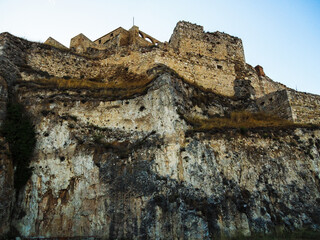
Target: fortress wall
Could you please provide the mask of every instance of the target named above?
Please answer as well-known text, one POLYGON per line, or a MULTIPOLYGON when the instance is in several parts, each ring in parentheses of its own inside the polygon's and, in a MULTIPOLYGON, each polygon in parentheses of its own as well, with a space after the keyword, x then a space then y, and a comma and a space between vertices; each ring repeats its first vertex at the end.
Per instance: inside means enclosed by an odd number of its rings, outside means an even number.
POLYGON ((308 123, 319 124, 320 122, 320 97, 319 95, 309 94, 310 93, 297 92, 293 90, 287 90, 289 101, 291 106, 293 119, 295 122, 302 123, 308 123))
POLYGON ((96 46, 92 41, 82 34, 79 34, 70 40, 70 49, 75 52, 79 53, 83 53, 87 51, 85 50, 90 47, 96 47, 96 46))
POLYGON ((115 36, 119 36, 118 35, 127 33, 128 32, 124 29, 120 27, 111 32, 105 35, 94 41, 95 44, 99 45, 103 45, 110 40, 112 40, 115 36))
POLYGON ((263 91, 264 94, 268 94, 279 90, 287 89, 288 88, 284 85, 274 81, 269 78, 270 77, 264 76, 260 76, 259 79, 260 86, 262 87, 263 91))
POLYGON ((56 40, 51 37, 50 37, 43 43, 49 45, 50 45, 63 50, 68 50, 68 48, 56 40))
MULTIPOLYGON (((51 75, 59 77, 69 76, 73 78, 102 78, 108 75, 109 66, 116 65, 122 65, 130 68, 129 70, 139 74, 144 73, 156 64, 164 64, 176 71, 181 76, 189 82, 223 95, 230 96, 234 96, 234 82, 237 77, 234 63, 224 60, 213 59, 205 56, 191 56, 188 58, 181 56, 173 51, 165 51, 156 48, 151 51, 143 53, 139 51, 131 51, 130 54, 122 55, 121 53, 112 55, 103 60, 93 60, 66 52, 50 49, 46 49, 46 54, 41 54, 33 49, 27 57, 28 65, 35 69, 47 72, 51 75)), ((256 97, 260 97, 271 92, 274 92, 285 87, 270 80, 266 77, 258 77, 254 69, 252 70, 247 78, 255 89, 256 97)), ((24 80, 28 77, 24 75, 24 80)))
POLYGON ((122 28, 119 28, 114 31, 100 38, 93 42, 95 43, 102 49, 114 50, 120 47, 120 46, 124 46, 129 44, 129 35, 128 31, 127 31, 122 28))
MULTIPOLYGON (((230 96, 234 96, 234 90, 233 83, 236 78, 234 64, 221 60, 214 60, 205 56, 199 57, 194 56, 187 59, 176 54, 172 51, 166 52, 160 49, 155 49, 151 51, 143 53, 139 51, 131 51, 130 54, 123 55, 119 54, 115 54, 103 60, 93 60, 66 52, 62 52, 55 49, 44 49, 45 53, 39 53, 34 48, 27 56, 27 64, 35 70, 47 72, 52 76, 61 77, 68 76, 74 78, 102 78, 108 75, 108 70, 110 66, 117 65, 122 65, 129 68, 129 70, 139 74, 144 73, 156 64, 164 64, 176 71, 181 76, 191 83, 193 83, 205 88, 224 95, 230 96)), ((28 78, 27 73, 23 73, 23 77, 26 81, 28 78)), ((30 79, 35 76, 30 76, 30 79)))
POLYGON ((199 59, 191 58, 188 60, 183 60, 174 56, 161 56, 157 55, 154 61, 164 64, 173 69, 181 76, 189 82, 223 95, 230 96, 234 96, 234 89, 233 85, 236 75, 234 68, 234 64, 223 61, 215 60, 217 61, 209 61, 206 57, 198 58, 199 59))
POLYGON ((266 76, 258 76, 256 70, 250 65, 248 63, 246 67, 247 71, 245 79, 250 80, 252 86, 255 90, 256 96, 256 98, 259 98, 267 94, 281 90, 286 89, 286 86, 280 83, 276 82, 275 82, 268 77, 266 76))
MULTIPOLYGON (((61 51, 54 49, 42 49, 40 53, 35 47, 35 49, 31 49, 26 57, 26 61, 27 65, 36 71, 41 71, 46 72, 51 75, 62 78, 67 76, 73 78, 95 78, 101 75, 100 62, 67 52, 61 51)), ((32 71, 30 77, 28 71, 22 72, 22 76, 24 80, 32 80, 34 76, 32 71)))
POLYGON ((245 61, 243 47, 241 39, 229 35, 224 33, 219 32, 211 33, 205 33, 202 26, 200 26, 186 22, 179 22, 175 28, 170 40, 170 46, 177 50, 180 54, 187 55, 200 55, 218 59, 223 60, 238 61, 244 65, 245 61))
MULTIPOLYGON (((229 90, 233 87, 233 81, 236 79, 241 79, 250 80, 252 85, 255 90, 256 96, 258 98, 270 93, 287 88, 283 85, 273 81, 266 76, 259 76, 254 68, 245 63, 245 59, 243 45, 241 39, 219 32, 209 33, 205 33, 202 26, 185 22, 179 22, 173 32, 169 45, 183 56, 196 59, 193 63, 205 58, 209 65, 212 62, 225 61, 229 71, 224 71, 222 75, 220 71, 216 70, 211 74, 219 76, 208 79, 205 77, 196 78, 199 84, 223 94, 230 96, 234 93, 233 90, 229 90), (236 68, 232 70, 231 68, 236 68)), ((202 76, 202 71, 199 72, 202 76)))
POLYGON ((247 64, 246 68, 246 72, 244 78, 244 79, 252 81, 251 82, 251 84, 255 91, 255 94, 256 98, 259 98, 265 95, 264 89, 261 84, 260 82, 259 75, 258 77, 257 73, 253 67, 247 64))
MULTIPOLYGON (((111 65, 122 65, 129 68, 129 70, 138 74, 144 73, 157 64, 164 64, 176 71, 181 76, 189 82, 200 86, 204 88, 226 96, 234 96, 234 80, 239 79, 250 80, 255 91, 256 97, 260 97, 264 95, 284 88, 284 86, 274 82, 268 78, 261 76, 259 77, 255 69, 248 65, 245 70, 238 61, 232 61, 226 48, 215 58, 205 55, 188 53, 187 55, 176 52, 172 47, 176 38, 174 35, 180 34, 180 31, 175 31, 172 38, 173 42, 168 45, 150 49, 135 49, 119 48, 119 39, 116 37, 107 43, 110 49, 117 49, 116 53, 103 60, 94 60, 74 54, 53 49, 45 49, 45 54, 40 53, 35 49, 31 50, 27 57, 28 63, 33 69, 47 72, 51 75, 59 77, 63 77, 68 76, 74 78, 106 78, 111 65), (242 75, 238 75, 240 71, 242 75)), ((199 31, 182 31, 181 35, 190 34, 186 36, 193 37, 179 43, 194 46, 203 44, 209 46, 208 42, 201 41, 200 32, 204 34, 201 26, 191 24, 190 27, 195 27, 199 31)), ((26 72, 22 78, 27 79, 26 72)), ((78 40, 80 36, 72 40, 78 40)), ((215 51, 219 52, 216 47, 215 51)))
POLYGON ((289 89, 283 90, 268 94, 256 100, 260 110, 261 110, 271 114, 274 114, 286 119, 292 120, 297 123, 305 123, 320 124, 320 96, 318 95, 311 94, 299 92, 289 89))
POLYGON ((259 110, 267 113, 272 115, 276 115, 280 117, 285 119, 292 120, 292 114, 290 104, 288 98, 287 91, 285 90, 280 90, 282 91, 277 91, 266 95, 262 97, 257 99, 257 104, 259 108, 259 110))
POLYGON ((126 42, 128 42, 128 37, 126 38, 125 39, 122 35, 122 33, 119 33, 118 35, 111 39, 106 41, 107 42, 103 42, 105 43, 101 45, 100 44, 101 48, 110 49, 116 49, 122 45, 121 43, 126 42), (125 40, 127 41, 124 41, 125 40))
POLYGON ((192 57, 187 59, 178 55, 173 52, 165 52, 159 49, 153 51, 144 53, 132 51, 129 55, 123 56, 116 54, 106 59, 102 60, 102 64, 107 65, 123 65, 129 68, 129 70, 139 74, 144 73, 157 64, 164 64, 175 71, 188 82, 195 84, 223 95, 230 96, 234 96, 234 90, 233 83, 236 77, 236 75, 233 63, 229 63, 225 61, 208 59, 207 57, 192 57))

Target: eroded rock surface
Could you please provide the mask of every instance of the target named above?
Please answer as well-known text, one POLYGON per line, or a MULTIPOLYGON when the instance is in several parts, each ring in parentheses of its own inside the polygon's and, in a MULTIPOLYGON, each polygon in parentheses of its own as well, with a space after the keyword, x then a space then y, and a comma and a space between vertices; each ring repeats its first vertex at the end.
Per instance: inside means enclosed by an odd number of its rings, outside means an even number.
MULTIPOLYGON (((143 65, 132 67, 134 63, 115 64, 116 54, 101 61, 17 38, 6 33, 1 35, 0 61, 4 61, 0 68, 0 120, 5 119, 7 99, 13 97, 26 108, 34 124, 37 141, 31 165, 34 173, 14 199, 13 179, 14 167, 10 158, 10 150, 4 138, 0 135, 0 181, 2 187, 0 191, 0 234, 7 233, 11 225, 22 237, 88 237, 110 239, 214 239, 259 233, 272 233, 277 227, 290 231, 304 228, 314 230, 320 230, 320 181, 320 129, 316 126, 257 128, 253 129, 229 128, 200 131, 190 119, 207 119, 228 117, 231 113, 239 111, 258 112, 260 102, 255 101, 256 87, 251 85, 247 75, 233 81, 234 96, 230 97, 205 89, 182 76, 162 62, 147 66, 143 65), (90 81, 98 87, 72 85, 73 80, 90 81), (116 84, 123 79, 128 80, 128 89, 116 84), (55 78, 59 81, 70 81, 68 86, 57 85, 55 78), (112 84, 107 89, 99 87, 103 83, 112 84), (140 82, 137 86, 131 83, 140 82)), ((251 73, 255 69, 242 65, 243 74, 251 73)), ((257 75, 254 84, 262 77, 257 75)), ((183 44, 189 45, 190 39, 183 44)))

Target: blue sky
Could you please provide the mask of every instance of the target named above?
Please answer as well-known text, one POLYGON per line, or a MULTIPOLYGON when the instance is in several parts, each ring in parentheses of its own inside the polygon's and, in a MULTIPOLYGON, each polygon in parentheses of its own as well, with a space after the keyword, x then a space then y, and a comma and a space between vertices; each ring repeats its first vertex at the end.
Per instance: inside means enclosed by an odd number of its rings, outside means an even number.
POLYGON ((132 25, 132 18, 135 17, 135 25, 139 26, 141 30, 162 41, 168 41, 176 24, 180 20, 184 20, 204 26, 205 30, 210 32, 219 31, 228 33, 241 38, 244 45, 246 60, 251 65, 261 65, 269 77, 290 87, 302 91, 320 94, 320 41, 320 0, 199 0, 195 1, 183 0, 166 0, 156 1, 138 0, 134 1, 80 0, 0 0, 0 32, 6 31, 18 36, 26 38, 30 40, 43 42, 50 36, 68 46, 71 38, 81 32, 93 40, 120 26, 129 29, 132 25))

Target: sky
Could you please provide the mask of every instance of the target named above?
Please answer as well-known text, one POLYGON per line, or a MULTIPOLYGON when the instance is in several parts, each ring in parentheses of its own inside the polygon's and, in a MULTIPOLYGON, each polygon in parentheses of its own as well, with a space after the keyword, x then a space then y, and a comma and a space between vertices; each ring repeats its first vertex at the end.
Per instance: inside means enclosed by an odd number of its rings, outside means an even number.
POLYGON ((120 26, 126 29, 132 28, 133 22, 142 30, 160 41, 169 41, 170 37, 177 22, 183 20, 202 25, 207 32, 221 31, 242 39, 247 63, 253 66, 261 65, 267 75, 275 81, 280 82, 299 91, 308 92, 320 95, 320 53, 320 0, 160 0, 133 0, 129 1, 111 0, 0 0, 0 32, 7 32, 29 40, 43 42, 50 36, 69 47, 70 39, 80 33, 86 35, 89 39, 94 40, 120 26))

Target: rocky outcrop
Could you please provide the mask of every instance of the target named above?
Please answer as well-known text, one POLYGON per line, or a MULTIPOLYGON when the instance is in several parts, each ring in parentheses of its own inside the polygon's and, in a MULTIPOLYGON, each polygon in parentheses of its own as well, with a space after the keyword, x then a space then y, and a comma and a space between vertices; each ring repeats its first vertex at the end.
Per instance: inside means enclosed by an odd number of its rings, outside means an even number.
MULTIPOLYGON (((126 54, 121 61, 118 54, 102 60, 90 58, 37 43, 32 43, 3 33, 0 38, 5 64, 1 65, 1 102, 6 103, 9 95, 23 105, 33 121, 37 141, 30 166, 33 170, 31 177, 14 198, 13 180, 14 170, 9 147, 4 138, 0 137, 0 180, 3 187, 0 191, 0 235, 8 232, 10 226, 25 238, 42 237, 50 238, 71 237, 117 239, 222 239, 228 237, 249 236, 258 233, 271 233, 278 229, 292 231, 301 229, 320 230, 319 208, 320 200, 320 128, 315 125, 292 125, 273 127, 247 128, 242 127, 198 128, 200 121, 229 118, 235 112, 258 112, 260 108, 256 101, 255 90, 245 73, 255 70, 248 68, 234 83, 235 96, 229 97, 209 90, 187 79, 162 61, 152 65, 134 66, 126 54)), ((4 119, 6 110, 3 103, 0 110, 4 119)), ((139 57, 143 63, 146 54, 142 53, 139 57)))
POLYGON ((185 121, 181 120, 177 110, 183 111, 183 105, 187 100, 182 93, 188 85, 176 83, 182 81, 167 74, 162 74, 152 83, 146 94, 130 99, 107 101, 98 100, 80 101, 76 97, 64 96, 62 92, 32 91, 21 88, 19 94, 21 100, 34 116, 38 116, 35 123, 38 137, 38 142, 33 163, 34 172, 24 192, 19 199, 20 212, 15 213, 14 226, 25 236, 65 237, 78 236, 90 236, 114 238, 168 238, 207 239, 238 234, 249 235, 256 232, 271 232, 277 227, 281 226, 287 229, 318 228, 319 191, 318 186, 320 141, 320 131, 310 129, 282 130, 272 129, 249 131, 244 135, 236 130, 228 130, 223 133, 201 133, 193 132, 185 121))
POLYGON ((8 145, 2 135, 0 138, 0 187, 1 185, 0 192, 0 237, 10 231, 11 223, 11 212, 13 208, 14 202, 15 191, 13 186, 14 184, 14 180, 13 165, 10 157, 10 153, 8 145))
MULTIPOLYGON (((14 193, 15 193, 13 185, 14 183, 13 164, 10 155, 9 147, 1 131, 0 132, 0 196, 0 236, 6 234, 10 230, 11 214, 14 202, 14 193)), ((10 84, 15 78, 14 73, 16 71, 11 71, 13 64, 6 58, 5 51, 6 46, 3 41, 0 40, 0 92, 0 129, 2 125, 6 115, 6 107, 8 99, 8 83, 10 84), (6 80, 3 78, 5 76, 6 80)))

